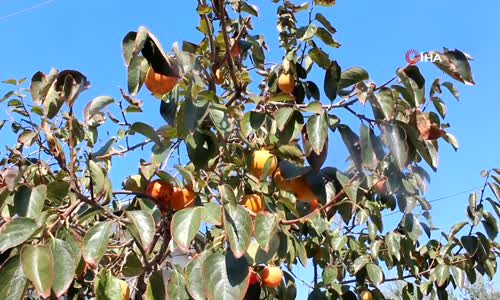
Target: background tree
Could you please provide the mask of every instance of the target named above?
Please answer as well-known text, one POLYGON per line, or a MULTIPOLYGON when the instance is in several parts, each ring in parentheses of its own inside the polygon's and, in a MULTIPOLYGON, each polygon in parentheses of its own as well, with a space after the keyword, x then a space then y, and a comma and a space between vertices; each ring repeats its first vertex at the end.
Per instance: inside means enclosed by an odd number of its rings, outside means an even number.
MULTIPOLYGON (((380 85, 370 80, 368 72, 359 67, 341 68, 342 63, 331 59, 327 49, 339 47, 334 28, 321 7, 335 1, 315 1, 298 5, 286 0, 276 4, 278 40, 284 58, 279 64, 266 61, 266 38, 253 30, 253 22, 258 20, 259 8, 244 1, 199 1, 197 7, 201 42, 183 41, 166 54, 157 38, 144 27, 126 34, 122 43, 124 61, 127 68, 128 88, 117 102, 110 96, 99 96, 85 105, 82 118, 75 107, 90 83, 82 73, 74 70, 37 72, 26 91, 23 79, 3 81, 15 87, 2 98, 14 117, 0 126, 8 125, 18 137, 2 159, 0 246, 1 260, 0 299, 20 299, 29 294, 53 299, 65 295, 71 298, 121 299, 131 297, 153 299, 188 299, 295 298, 297 277, 290 268, 298 264, 314 269, 311 298, 384 297, 377 287, 383 282, 407 280, 402 297, 434 295, 446 299, 448 286, 464 287, 465 278, 474 283, 477 272, 493 277, 496 266, 500 184, 499 169, 481 172, 486 179, 481 192, 470 194, 466 219, 438 238, 432 234, 431 206, 423 195, 429 178, 426 168, 436 170, 439 140, 457 148, 455 138, 447 131, 449 124, 442 122, 446 112, 442 86, 458 99, 456 86, 439 78, 428 84, 417 66, 410 64, 397 69, 395 76, 380 85), (147 152, 147 159, 139 160, 137 173, 124 175, 122 189, 114 187, 110 178, 113 163, 124 163, 126 153, 138 150, 147 152), (135 97, 143 85, 157 98, 165 125, 157 129, 150 126, 141 110, 142 100, 135 97), (349 153, 347 169, 324 165, 327 155, 342 145, 331 144, 332 136, 339 135, 349 153), (381 214, 386 211, 401 211, 401 220, 394 226, 385 223, 381 214), (309 79, 320 72, 325 80, 316 83, 309 79), (188 261, 177 259, 178 253, 187 253, 188 261), (171 160, 177 151, 178 162, 171 160)), ((473 84, 468 55, 460 50, 427 51, 439 69, 461 83, 473 84)))

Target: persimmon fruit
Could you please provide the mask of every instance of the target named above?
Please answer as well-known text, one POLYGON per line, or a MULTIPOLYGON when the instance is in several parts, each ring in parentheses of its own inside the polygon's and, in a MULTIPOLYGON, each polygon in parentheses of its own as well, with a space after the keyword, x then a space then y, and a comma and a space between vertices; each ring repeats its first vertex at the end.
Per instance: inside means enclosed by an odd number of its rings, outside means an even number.
POLYGON ((311 202, 318 201, 316 196, 313 192, 307 180, 305 175, 290 179, 286 179, 282 176, 279 167, 274 173, 273 178, 275 183, 278 188, 285 191, 292 192, 298 200, 307 202, 311 202))
POLYGON ((282 279, 283 273, 280 267, 272 266, 265 266, 263 270, 261 276, 263 285, 267 287, 274 288, 275 288, 281 283, 282 279))
POLYGON ((122 300, 126 300, 130 299, 130 288, 128 284, 123 280, 119 280, 120 288, 121 292, 120 295, 120 299, 122 300))
POLYGON ((232 46, 230 50, 231 57, 234 57, 232 58, 239 56, 241 53, 241 45, 239 40, 233 40, 233 42, 232 46))
POLYGON ((195 192, 190 188, 181 188, 174 186, 170 183, 160 179, 158 179, 151 182, 146 189, 145 194, 154 199, 164 208, 168 208, 172 209, 176 211, 186 207, 190 207, 194 206, 195 192))
POLYGON ((219 85, 223 83, 224 81, 224 79, 221 69, 216 69, 214 73, 214 82, 219 85))
POLYGON ((247 194, 242 197, 243 205, 244 203, 245 207, 254 212, 257 213, 264 210, 264 205, 263 200, 261 196, 257 194, 247 194))
POLYGON ((146 76, 145 80, 145 84, 148 90, 154 95, 163 95, 171 91, 178 82, 178 77, 174 76, 169 76, 158 73, 154 71, 152 67, 149 67, 146 76))
POLYGON ((278 86, 281 91, 285 93, 289 94, 294 91, 295 81, 292 74, 290 73, 281 73, 278 78, 278 86))
POLYGON ((360 294, 360 300, 372 300, 373 298, 373 297, 372 293, 368 290, 363 290, 360 294))
POLYGON ((252 153, 252 154, 250 166, 250 170, 253 175, 260 178, 262 174, 265 165, 268 159, 271 159, 271 164, 269 168, 268 173, 265 175, 267 176, 273 173, 276 169, 278 165, 277 157, 273 155, 270 151, 266 150, 257 150, 252 153))

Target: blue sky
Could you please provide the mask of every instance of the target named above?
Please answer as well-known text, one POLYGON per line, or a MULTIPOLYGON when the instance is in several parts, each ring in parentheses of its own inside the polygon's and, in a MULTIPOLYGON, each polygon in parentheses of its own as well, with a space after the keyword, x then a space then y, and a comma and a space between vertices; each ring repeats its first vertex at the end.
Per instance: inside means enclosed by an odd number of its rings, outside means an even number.
MULTIPOLYGON (((497 96, 500 44, 500 3, 493 1, 470 2, 445 0, 439 1, 424 0, 411 2, 391 0, 381 1, 339 0, 336 5, 323 11, 331 20, 338 31, 335 37, 343 45, 338 49, 329 51, 331 57, 337 60, 343 69, 353 66, 361 66, 369 72, 371 80, 379 84, 392 77, 397 67, 405 65, 404 54, 409 49, 420 51, 447 48, 457 48, 471 54, 475 59, 472 64, 476 86, 471 87, 455 82, 461 94, 460 103, 445 93, 444 99, 448 106, 446 121, 452 125, 450 130, 458 139, 461 148, 455 153, 449 145, 440 142, 439 170, 433 174, 427 198, 431 200, 483 185, 479 170, 500 166, 498 119, 500 102, 497 96)), ((0 79, 29 77, 38 70, 48 72, 52 66, 58 69, 77 69, 84 73, 92 83, 92 88, 81 95, 82 106, 97 95, 110 95, 119 99, 119 87, 126 87, 126 74, 121 53, 121 38, 129 31, 144 25, 158 37, 167 51, 175 41, 187 40, 197 42, 202 38, 194 28, 197 24, 196 1, 166 1, 94 0, 80 1, 58 0, 49 1, 19 0, 0 0, 0 35, 2 39, 0 50, 0 79)), ((433 203, 434 224, 447 231, 452 224, 464 219, 467 193, 433 203)), ((279 61, 283 51, 275 48, 275 3, 260 0, 251 2, 260 7, 261 19, 255 21, 255 32, 262 32, 273 51, 268 54, 271 61, 279 61)), ((157 102, 144 90, 139 95, 146 103, 147 121, 158 127, 163 122, 157 111, 157 102)), ((338 139, 333 139, 328 161, 329 165, 341 165, 346 155, 338 139)), ((419 67, 428 80, 427 88, 434 77, 441 77, 443 81, 452 81, 430 63, 420 63, 419 67)), ((118 172, 133 172, 136 167, 115 166, 118 172)), ((0 95, 7 91, 6 87, 0 86, 0 95)), ((323 79, 312 77, 321 83, 323 79)), ((0 113, 2 120, 5 111, 0 113)))

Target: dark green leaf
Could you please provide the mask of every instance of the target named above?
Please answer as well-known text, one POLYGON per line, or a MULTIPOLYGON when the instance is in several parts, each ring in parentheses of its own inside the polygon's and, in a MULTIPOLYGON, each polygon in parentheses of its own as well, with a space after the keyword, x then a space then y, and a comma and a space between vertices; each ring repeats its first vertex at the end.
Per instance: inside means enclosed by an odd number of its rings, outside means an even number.
POLYGON ((232 251, 235 257, 238 258, 242 257, 246 252, 250 242, 253 232, 252 220, 249 214, 239 205, 230 204, 224 206, 224 226, 227 238, 229 242, 232 251))
POLYGON ((271 240, 271 238, 275 235, 272 233, 276 232, 278 224, 278 219, 276 214, 272 214, 267 212, 259 212, 255 218, 255 237, 261 249, 268 253, 271 240))
POLYGON ((97 276, 95 283, 94 289, 96 294, 96 300, 117 300, 121 299, 121 288, 119 279, 114 276, 109 272, 107 270, 103 269, 97 276))
POLYGON ((107 248, 111 234, 112 224, 111 222, 102 222, 98 223, 91 228, 89 230, 86 234, 83 241, 83 245, 82 254, 85 261, 88 264, 93 267, 97 266, 99 262, 103 256, 107 248))
POLYGON ((2 276, 0 276, 0 299, 13 300, 20 300, 25 299, 25 291, 27 287, 27 280, 23 273, 21 262, 20 255, 15 256, 11 257, 4 263, 0 269, 2 276))
POLYGON ((341 69, 337 62, 338 61, 332 61, 329 65, 325 72, 324 85, 324 90, 326 95, 330 101, 332 101, 336 98, 340 80, 341 76, 341 69))
POLYGON ((368 277, 373 284, 377 287, 382 283, 384 279, 384 275, 381 268, 377 265, 373 263, 369 263, 366 265, 366 269, 368 276, 368 277))
POLYGON ((151 275, 147 284, 146 293, 146 300, 162 300, 166 299, 167 294, 166 290, 165 281, 163 277, 163 270, 159 270, 151 274, 151 275))
POLYGON ((59 297, 65 293, 72 283, 75 272, 77 265, 77 259, 73 250, 69 244, 63 240, 59 239, 54 239, 51 245, 52 252, 54 263, 54 270, 56 271, 54 274, 54 280, 52 289, 53 289, 57 297, 59 297))
POLYGON ((187 250, 198 232, 201 223, 202 213, 202 209, 199 207, 192 207, 183 209, 175 213, 171 223, 171 230, 172 236, 175 241, 180 248, 184 250, 187 250))
POLYGON ((32 219, 23 217, 13 218, 10 222, 4 224, 0 229, 0 253, 1 253, 26 241, 35 231, 38 227, 32 219))
POLYGON ((36 290, 41 296, 46 298, 49 297, 54 278, 54 264, 52 252, 48 246, 44 245, 25 245, 21 251, 21 262, 24 275, 30 280, 36 290))
POLYGON ((363 69, 359 67, 353 67, 346 70, 341 73, 339 85, 338 89, 343 89, 350 86, 369 79, 369 76, 367 72, 363 69))
POLYGON ((21 185, 16 192, 14 199, 14 207, 16 212, 19 216, 32 218, 35 219, 39 217, 42 210, 44 202, 47 197, 47 185, 39 185, 33 188, 31 188, 25 185, 21 185))
POLYGON ((248 287, 249 275, 248 265, 245 258, 236 258, 232 255, 231 251, 227 251, 225 256, 219 253, 213 253, 208 255, 203 264, 202 272, 203 280, 203 286, 208 299, 217 300, 225 300, 242 299, 245 294, 248 287))
POLYGON ((307 134, 307 139, 310 143, 313 151, 317 154, 321 154, 325 144, 328 132, 328 126, 325 112, 318 115, 314 115, 309 118, 306 126, 307 134))
POLYGON ((153 241, 155 232, 155 225, 153 217, 150 213, 143 210, 137 210, 135 211, 126 211, 126 215, 128 219, 127 229, 130 233, 141 246, 144 249, 148 249, 153 241))

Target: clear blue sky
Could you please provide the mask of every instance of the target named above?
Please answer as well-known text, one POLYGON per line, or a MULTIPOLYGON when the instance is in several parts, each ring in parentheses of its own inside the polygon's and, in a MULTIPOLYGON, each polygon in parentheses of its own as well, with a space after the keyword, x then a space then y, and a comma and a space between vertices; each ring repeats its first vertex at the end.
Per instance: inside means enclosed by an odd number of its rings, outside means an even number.
MULTIPOLYGON (((341 48, 329 52, 330 56, 338 60, 341 67, 362 66, 368 71, 372 80, 379 84, 392 77, 396 68, 405 64, 404 55, 409 48, 421 51, 436 49, 440 51, 444 47, 461 49, 475 57, 472 66, 476 86, 471 87, 455 82, 461 93, 461 101, 457 102, 445 93, 444 99, 449 106, 446 121, 452 124, 450 131, 458 138, 460 149, 456 153, 446 143, 440 143, 439 171, 433 173, 427 196, 428 200, 457 193, 482 185, 479 170, 500 166, 498 118, 500 103, 497 95, 500 45, 500 3, 493 1, 468 2, 464 1, 395 1, 338 0, 335 6, 324 11, 331 19, 338 32, 335 37, 342 44, 341 48)), ((143 24, 156 34, 167 51, 175 41, 187 40, 197 42, 201 37, 194 28, 197 24, 196 1, 165 1, 93 0, 81 1, 59 0, 50 1, 36 0, 0 0, 0 35, 3 41, 0 50, 0 79, 27 77, 40 70, 46 72, 52 67, 59 69, 77 69, 84 73, 92 83, 92 87, 81 96, 82 105, 96 96, 107 94, 119 99, 119 87, 126 87, 126 74, 121 53, 121 40, 125 33, 143 24)), ((467 193, 433 203, 434 224, 448 231, 451 224, 464 219, 467 193)), ((275 5, 270 1, 251 1, 261 8, 261 19, 255 22, 255 32, 263 33, 273 52, 269 54, 271 61, 279 61, 283 52, 275 48, 275 5)), ((146 103, 147 119, 157 126, 163 123, 157 112, 157 102, 144 90, 139 95, 146 103)), ((328 164, 341 165, 345 157, 343 146, 333 139, 328 164)), ((452 80, 428 62, 418 65, 428 80, 427 88, 434 77, 441 76, 443 81, 452 80)), ((115 166, 115 173, 134 172, 137 166, 115 166)), ((1 111, 0 119, 4 119, 5 111, 1 111)), ((7 90, 0 86, 1 95, 7 90)))

